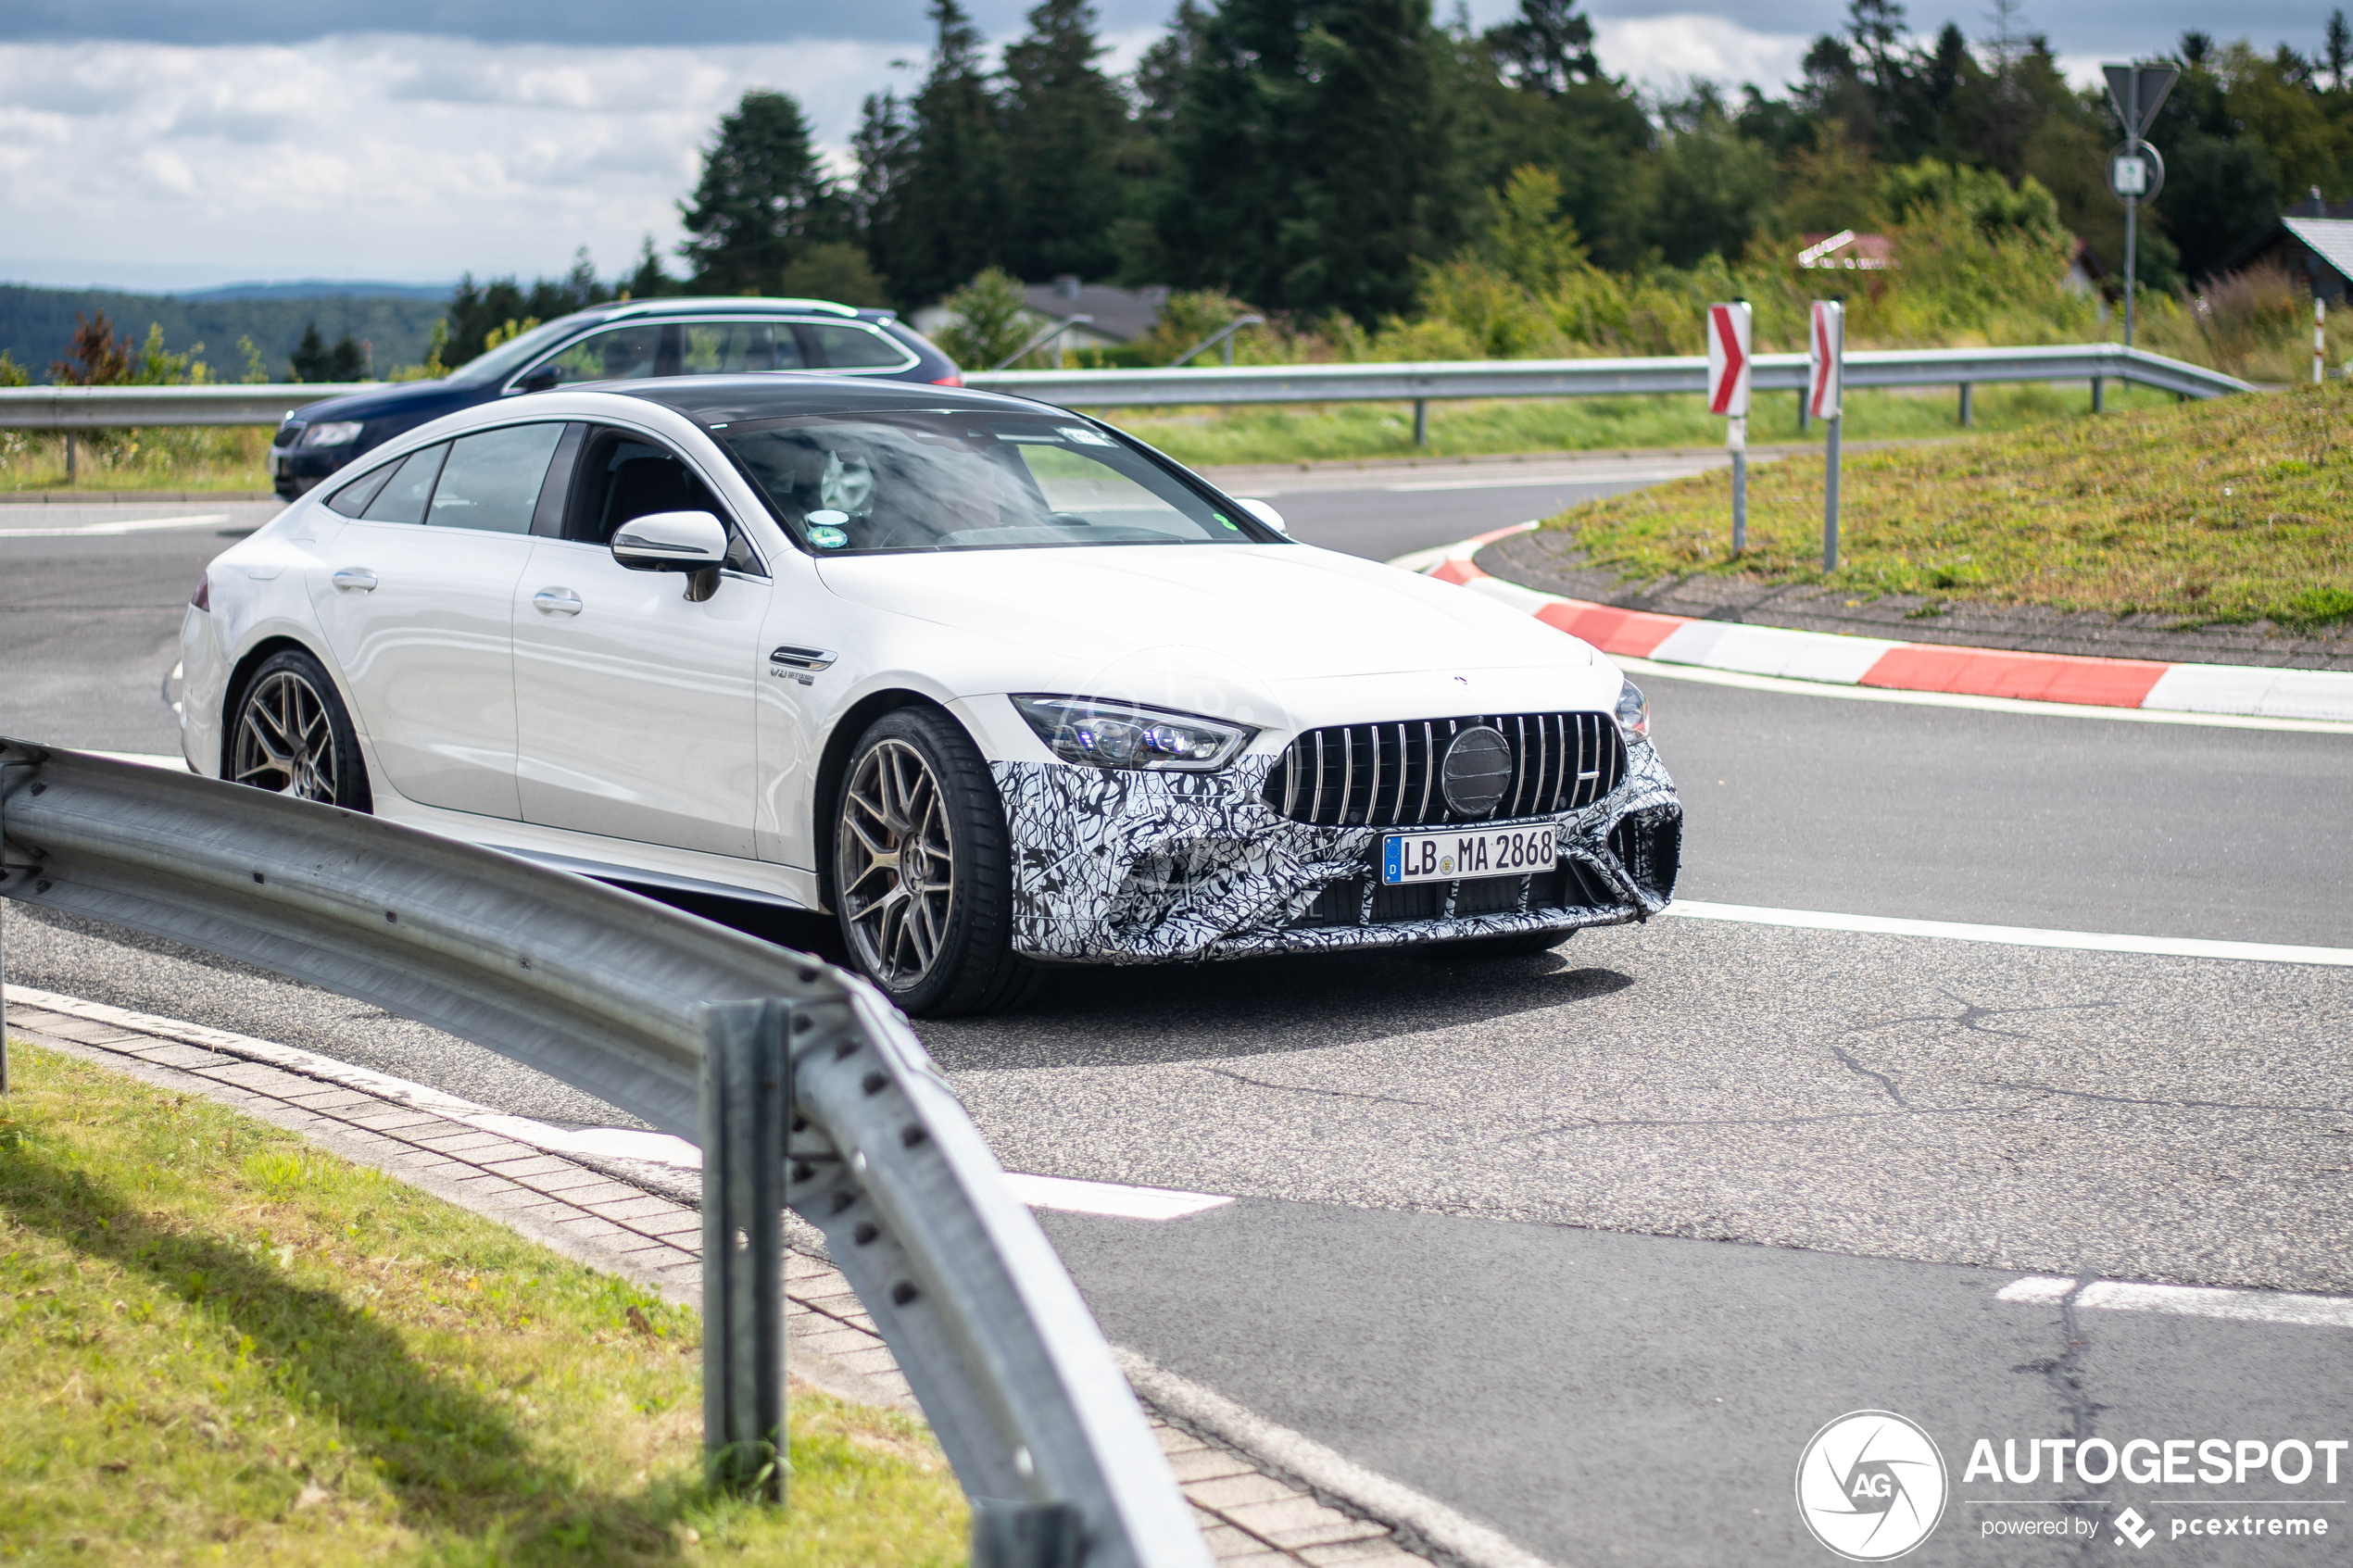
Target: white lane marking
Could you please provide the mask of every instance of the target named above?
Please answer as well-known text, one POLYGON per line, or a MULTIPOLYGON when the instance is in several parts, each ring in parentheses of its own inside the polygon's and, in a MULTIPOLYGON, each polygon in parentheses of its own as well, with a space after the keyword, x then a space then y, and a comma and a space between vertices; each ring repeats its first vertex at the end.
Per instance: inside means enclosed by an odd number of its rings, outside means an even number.
POLYGON ((2353 966, 2353 948, 2094 933, 1744 906, 1677 898, 1667 909, 1667 915, 1802 929, 1928 937, 2050 948, 2334 966, 2353 966))
POLYGON ((1634 471, 1591 474, 1417 482, 1388 484, 1378 487, 1387 492, 1433 492, 1495 488, 1585 487, 1604 484, 1655 483, 1688 477, 1706 470, 1703 466, 1669 471, 1634 471))
MULTIPOLYGON (((2085 1285, 2074 1298, 2076 1307, 2098 1310, 2149 1312, 2286 1325, 2353 1328, 2353 1298, 2308 1294, 2097 1280, 2085 1285)), ((2025 1276, 1998 1292, 1996 1299, 2014 1304, 2056 1304, 2076 1289, 2076 1280, 2057 1276, 2025 1276)))
POLYGON ((106 536, 164 530, 221 524, 231 521, 230 514, 204 514, 179 518, 152 519, 39 528, 11 528, 0 525, 0 539, 106 536))
POLYGON ((1231 1197, 1048 1176, 1008 1173, 1005 1180, 1017 1198, 1027 1207, 1155 1222, 1184 1218, 1234 1202, 1231 1197))
POLYGON ((1475 1568, 1553 1568, 1552 1564, 1491 1526, 1469 1518, 1434 1498, 1365 1467, 1304 1435, 1266 1419, 1218 1393, 1162 1368, 1133 1350, 1114 1344, 1113 1358, 1139 1394, 1163 1411, 1223 1440, 1313 1489, 1336 1496, 1378 1522, 1403 1526, 1475 1568))
MULTIPOLYGON (((1953 708, 2036 716, 2316 734, 2353 734, 2353 722, 2130 709, 1839 684, 1666 663, 1623 655, 1604 655, 1628 674, 1681 680, 1743 689, 1850 700, 1953 708)), ((1434 563, 1444 557, 1442 551, 1399 558, 1434 563)))
POLYGON ((84 754, 117 761, 179 771, 191 771, 185 759, 176 755, 94 750, 84 754))

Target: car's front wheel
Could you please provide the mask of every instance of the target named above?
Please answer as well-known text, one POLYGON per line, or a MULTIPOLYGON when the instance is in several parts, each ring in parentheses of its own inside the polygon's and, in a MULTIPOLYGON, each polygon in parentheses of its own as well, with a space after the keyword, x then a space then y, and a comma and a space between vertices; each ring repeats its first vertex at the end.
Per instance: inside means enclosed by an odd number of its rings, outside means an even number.
POLYGON ((928 709, 906 708, 883 715, 864 733, 851 754, 835 809, 835 901, 844 937, 857 966, 910 1015, 948 1016, 1000 1010, 1026 1001, 1036 991, 1040 972, 1011 951, 1011 856, 1002 809, 984 759, 955 721, 928 709))
POLYGON ((371 809, 371 797, 354 728, 329 676, 313 656, 290 648, 270 657, 250 677, 237 701, 231 724, 224 778, 239 783, 364 812, 371 809))

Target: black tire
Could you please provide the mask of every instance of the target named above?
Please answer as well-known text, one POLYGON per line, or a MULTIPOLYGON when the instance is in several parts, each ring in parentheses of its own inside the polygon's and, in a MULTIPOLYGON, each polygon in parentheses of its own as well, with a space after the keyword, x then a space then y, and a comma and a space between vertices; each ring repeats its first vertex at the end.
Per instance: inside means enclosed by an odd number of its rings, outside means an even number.
POLYGON ((1416 955, 1433 962, 1488 961, 1531 956, 1548 952, 1568 941, 1575 932, 1542 931, 1516 933, 1451 941, 1416 948, 1416 955))
POLYGON ((833 810, 834 902, 851 961, 911 1016, 945 1017, 1003 1010, 1033 998, 1043 972, 1012 952, 1012 856, 1001 803, 985 761, 963 730, 945 714, 913 706, 887 713, 867 729, 851 753, 833 810))
POLYGON ((227 780, 362 812, 372 811, 371 793, 353 724, 331 678, 314 656, 299 649, 286 649, 271 656, 251 673, 231 707, 222 749, 221 777, 227 780))

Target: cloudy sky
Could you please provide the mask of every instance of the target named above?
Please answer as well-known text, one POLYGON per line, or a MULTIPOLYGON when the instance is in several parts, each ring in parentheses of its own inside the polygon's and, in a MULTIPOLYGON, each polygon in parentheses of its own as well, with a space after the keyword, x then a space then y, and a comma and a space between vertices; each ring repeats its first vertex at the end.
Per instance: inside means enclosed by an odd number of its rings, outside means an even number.
MULTIPOLYGON (((0 281, 182 289, 245 280, 362 279, 441 282, 459 273, 556 273, 584 244, 605 273, 620 270, 648 232, 666 250, 678 239, 675 202, 696 177, 698 151, 717 115, 753 84, 792 92, 836 151, 849 139, 863 95, 918 77, 929 31, 918 0, 824 6, 806 0, 712 0, 671 8, 622 0, 573 0, 564 6, 476 0, 0 0, 0 281)), ((1589 0, 1606 69, 1660 87, 1695 77, 1770 84, 1790 79, 1808 38, 1843 19, 1844 0, 1589 0)), ((2091 81, 2098 60, 2166 48, 2185 26, 2216 29, 2213 8, 2182 0, 2026 0, 2026 27, 2047 33, 2072 74, 2091 81)), ((2250 0, 2227 13, 2257 44, 2317 48, 2327 6, 2250 0)), ((1126 67, 1156 34, 1174 0, 1097 0, 1115 66, 1126 67)), ((1988 31, 1987 0, 1915 0, 1912 23, 1931 32, 1950 16, 1974 35, 1988 31)), ((970 6, 993 42, 1018 34, 1025 0, 980 0, 970 6)), ((1483 25, 1514 9, 1516 0, 1471 0, 1471 17, 1483 25)))

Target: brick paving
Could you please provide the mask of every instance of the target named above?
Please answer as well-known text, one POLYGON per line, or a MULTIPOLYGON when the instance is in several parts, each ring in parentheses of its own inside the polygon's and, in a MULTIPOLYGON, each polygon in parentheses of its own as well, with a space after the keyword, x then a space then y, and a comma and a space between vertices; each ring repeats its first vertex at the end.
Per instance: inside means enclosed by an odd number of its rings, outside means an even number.
MULTIPOLYGON (((488 1109, 273 1043, 13 985, 7 989, 9 1035, 167 1086, 232 1105, 518 1230, 588 1265, 627 1277, 680 1304, 699 1308, 701 1223, 697 1209, 569 1158, 470 1123, 488 1109)), ((1302 1487, 1262 1469, 1247 1456, 1146 1412, 1220 1568, 1409 1567, 1428 1561, 1403 1547, 1387 1525, 1327 1505, 1302 1487)), ((789 1369, 795 1380, 858 1402, 921 1413, 891 1352, 844 1277, 830 1265, 815 1231, 788 1213, 785 1280, 789 1369)))

